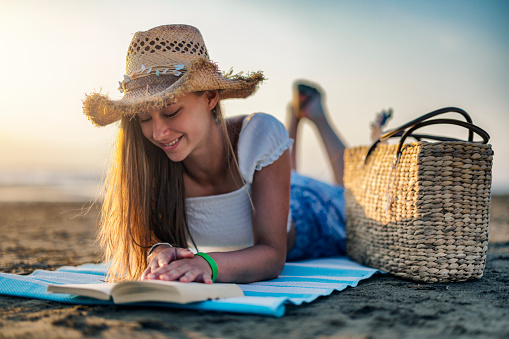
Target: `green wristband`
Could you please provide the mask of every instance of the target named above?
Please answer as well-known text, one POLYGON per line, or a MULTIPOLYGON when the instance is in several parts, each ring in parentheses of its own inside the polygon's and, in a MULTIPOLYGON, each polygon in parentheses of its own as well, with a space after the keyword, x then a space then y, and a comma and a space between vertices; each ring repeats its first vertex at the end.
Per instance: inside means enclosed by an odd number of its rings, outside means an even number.
POLYGON ((215 282, 218 272, 218 268, 216 263, 212 257, 207 254, 202 252, 199 252, 195 254, 203 258, 207 261, 210 266, 212 270, 212 281, 215 282))

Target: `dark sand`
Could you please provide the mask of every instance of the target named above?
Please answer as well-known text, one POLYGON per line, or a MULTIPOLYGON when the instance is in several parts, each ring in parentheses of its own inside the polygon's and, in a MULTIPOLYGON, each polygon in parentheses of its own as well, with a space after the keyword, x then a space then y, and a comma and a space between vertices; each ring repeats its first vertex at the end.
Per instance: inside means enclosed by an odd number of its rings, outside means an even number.
MULTIPOLYGON (((490 226, 490 245, 484 277, 479 280, 461 283, 422 285, 398 279, 388 275, 377 275, 352 288, 301 306, 288 306, 285 317, 277 319, 259 316, 211 313, 169 309, 137 308, 110 306, 81 306, 14 297, 0 296, 0 338, 194 338, 463 338, 509 338, 509 196, 495 196, 492 200, 492 220, 490 226)), ((28 274, 37 269, 53 269, 65 265, 77 265, 101 260, 94 240, 97 212, 94 208, 87 216, 78 216, 82 203, 0 203, 0 272, 28 274)))

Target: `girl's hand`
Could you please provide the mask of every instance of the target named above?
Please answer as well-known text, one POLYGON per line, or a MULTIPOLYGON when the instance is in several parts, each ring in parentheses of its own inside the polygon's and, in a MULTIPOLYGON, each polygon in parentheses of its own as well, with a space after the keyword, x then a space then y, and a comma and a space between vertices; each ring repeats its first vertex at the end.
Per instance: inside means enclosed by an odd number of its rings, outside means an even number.
POLYGON ((206 260, 199 256, 194 256, 193 258, 189 258, 173 261, 168 264, 164 265, 152 270, 147 274, 148 269, 144 272, 142 279, 155 279, 169 281, 192 282, 200 282, 208 284, 212 284, 212 269, 206 260))
POLYGON ((160 268, 165 266, 174 261, 187 258, 193 258, 194 254, 188 249, 182 248, 172 247, 165 245, 159 245, 151 254, 148 258, 148 266, 140 278, 140 280, 149 279, 148 275, 153 272, 160 268))

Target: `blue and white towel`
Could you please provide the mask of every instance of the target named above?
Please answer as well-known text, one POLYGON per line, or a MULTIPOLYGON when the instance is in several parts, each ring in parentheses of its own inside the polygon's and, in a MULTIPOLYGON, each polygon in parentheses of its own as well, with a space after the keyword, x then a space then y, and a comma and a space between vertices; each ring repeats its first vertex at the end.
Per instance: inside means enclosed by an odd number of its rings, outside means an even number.
MULTIPOLYGON (((360 265, 345 257, 315 259, 286 263, 283 272, 277 279, 247 284, 239 284, 246 297, 212 300, 188 304, 152 303, 145 303, 140 305, 194 309, 198 310, 256 314, 280 317, 284 315, 286 302, 296 305, 311 302, 321 296, 328 296, 334 291, 341 291, 348 287, 356 287, 360 280, 370 278, 377 270, 360 265)), ((46 292, 46 285, 54 284, 103 283, 106 276, 106 266, 102 264, 87 264, 75 267, 65 266, 54 271, 38 270, 27 276, 0 273, 0 294, 6 295, 41 299, 66 303, 95 305, 112 304, 114 302, 65 294, 52 294, 46 292)))

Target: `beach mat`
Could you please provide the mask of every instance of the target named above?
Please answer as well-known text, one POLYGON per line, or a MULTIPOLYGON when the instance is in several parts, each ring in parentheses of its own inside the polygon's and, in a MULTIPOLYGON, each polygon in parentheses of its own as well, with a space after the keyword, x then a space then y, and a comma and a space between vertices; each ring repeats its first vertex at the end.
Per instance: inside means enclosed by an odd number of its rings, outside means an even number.
MULTIPOLYGON (((136 303, 140 306, 167 307, 199 310, 266 315, 277 317, 283 316, 285 312, 285 304, 299 305, 311 302, 322 296, 330 295, 334 291, 341 291, 348 287, 356 287, 360 280, 369 278, 374 274, 381 271, 360 265, 345 257, 337 257, 290 262, 285 264, 284 270, 278 278, 272 280, 239 285, 244 293, 245 297, 205 301, 187 304, 159 303, 136 303)), ((20 275, 0 273, 0 294, 5 295, 40 299, 72 304, 95 305, 110 305, 114 302, 66 294, 52 294, 46 292, 46 285, 54 284, 103 283, 106 276, 106 264, 85 264, 76 267, 64 266, 54 271, 38 270, 29 275, 20 275)))

